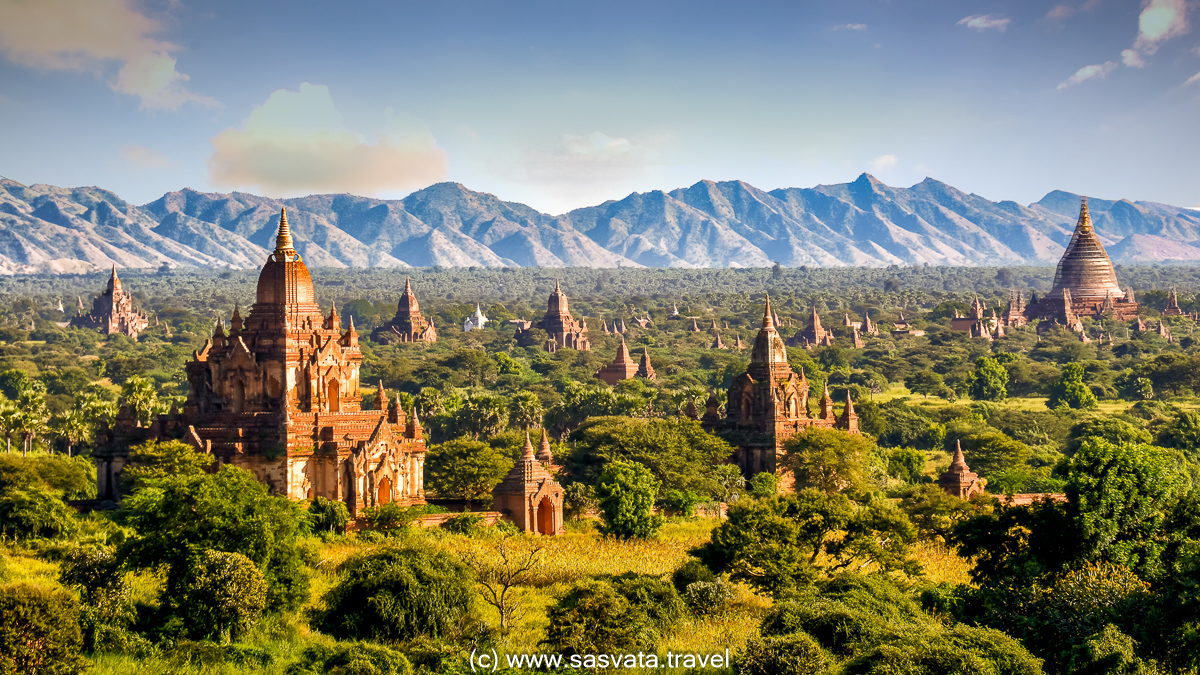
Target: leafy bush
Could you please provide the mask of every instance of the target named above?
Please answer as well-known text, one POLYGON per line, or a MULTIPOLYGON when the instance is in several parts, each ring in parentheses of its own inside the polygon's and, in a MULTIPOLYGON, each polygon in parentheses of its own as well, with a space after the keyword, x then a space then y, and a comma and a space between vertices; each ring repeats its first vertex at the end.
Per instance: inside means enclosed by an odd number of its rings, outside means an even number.
POLYGON ((682 594, 688 586, 696 582, 711 582, 716 579, 716 575, 699 560, 692 558, 687 561, 674 572, 672 576, 672 582, 678 592, 682 594))
POLYGON ((308 506, 308 516, 310 528, 313 532, 328 532, 342 534, 350 521, 350 515, 345 503, 339 500, 330 500, 319 496, 312 499, 308 506))
POLYGON ((443 522, 440 527, 445 530, 453 534, 464 535, 471 535, 477 533, 482 529, 485 518, 479 514, 471 513, 464 513, 452 517, 443 522))
POLYGON ((756 636, 749 638, 744 649, 733 658, 735 671, 740 675, 824 675, 830 672, 833 665, 833 660, 814 639, 802 632, 780 637, 766 637, 756 636))
POLYGON ((337 644, 332 647, 317 645, 309 647, 302 652, 300 659, 287 668, 286 675, 323 675, 327 673, 339 675, 410 675, 413 671, 411 663, 405 655, 383 646, 367 643, 337 644))
POLYGON ((702 496, 690 490, 668 490, 663 495, 662 500, 662 506, 674 515, 678 516, 691 517, 695 516, 696 506, 705 501, 702 496))
POLYGON ((634 606, 644 611, 652 623, 661 633, 665 633, 675 626, 684 613, 685 607, 679 594, 671 583, 650 575, 641 575, 631 572, 608 579, 615 590, 622 595, 634 606))
POLYGON ((77 603, 70 594, 25 583, 0 585, 0 673, 30 675, 71 675, 81 672, 86 663, 79 655, 82 645, 77 603))
POLYGON ((58 493, 54 492, 40 484, 35 483, 24 488, 9 488, 0 492, 0 534, 16 539, 55 538, 69 534, 76 529, 76 525, 73 512, 62 500, 58 493))
POLYGON ((653 646, 657 633, 650 618, 642 608, 631 602, 608 582, 600 580, 589 580, 574 586, 549 609, 545 644, 562 654, 596 654, 606 652, 648 650, 653 646))
POLYGON ((713 614, 722 611, 735 597, 734 588, 722 579, 718 578, 712 581, 696 581, 687 586, 683 595, 684 602, 695 614, 713 614))
POLYGON ((409 640, 420 636, 439 637, 456 635, 465 631, 472 620, 473 585, 469 570, 456 558, 446 553, 425 548, 393 547, 353 557, 340 566, 341 579, 323 597, 324 608, 313 613, 312 624, 323 632, 341 639, 409 640))
POLYGON ((400 530, 409 526, 425 513, 425 509, 420 506, 404 507, 395 502, 390 502, 379 506, 365 509, 364 516, 369 528, 386 536, 390 536, 400 530))
POLYGON ((171 644, 164 654, 177 663, 211 667, 226 664, 264 668, 273 662, 273 656, 264 649, 252 645, 238 644, 219 644, 214 642, 181 640, 171 644))
POLYGON ((885 640, 865 648, 845 665, 842 672, 848 675, 891 675, 899 672, 908 675, 977 675, 984 673, 999 675, 1042 675, 1041 661, 1029 653, 1019 641, 997 630, 959 624, 947 629, 920 627, 901 631, 885 640))
POLYGON ((190 633, 197 638, 217 638, 223 643, 245 632, 261 614, 266 605, 266 584, 263 574, 251 560, 242 554, 205 550, 194 558, 179 604, 180 613, 186 617, 190 633))
POLYGON ((59 580, 65 587, 77 589, 82 600, 81 623, 87 649, 95 649, 101 633, 108 634, 127 625, 131 618, 130 591, 113 548, 94 546, 75 546, 65 553, 60 565, 59 580))
POLYGON ((600 533, 621 538, 648 538, 655 535, 662 523, 662 518, 650 511, 661 484, 646 467, 632 462, 616 461, 609 464, 601 475, 596 490, 604 523, 600 533))
POLYGON ((568 516, 572 519, 577 520, 584 516, 589 510, 596 508, 597 504, 593 487, 584 483, 576 481, 567 485, 564 490, 564 505, 568 516))
POLYGON ((776 474, 768 472, 760 472, 751 478, 748 484, 749 492, 754 498, 767 498, 775 496, 778 492, 779 478, 776 474))

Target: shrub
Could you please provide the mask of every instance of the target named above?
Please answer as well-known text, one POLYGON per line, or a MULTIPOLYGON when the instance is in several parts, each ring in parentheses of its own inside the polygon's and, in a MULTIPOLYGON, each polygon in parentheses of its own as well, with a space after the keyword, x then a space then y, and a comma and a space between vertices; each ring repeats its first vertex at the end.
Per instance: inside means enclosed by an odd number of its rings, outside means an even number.
POLYGON ((662 500, 663 507, 674 515, 686 517, 694 517, 697 505, 706 500, 702 496, 690 490, 669 490, 664 493, 662 500))
POLYGON ((261 614, 266 605, 267 586, 263 574, 250 559, 241 554, 207 550, 200 553, 193 562, 179 607, 180 613, 186 618, 191 635, 200 638, 217 637, 224 643, 246 631, 261 614))
POLYGON ((566 485, 564 492, 564 505, 567 513, 571 519, 577 520, 584 516, 587 512, 597 506, 593 487, 577 481, 566 485))
POLYGON ((59 582, 65 586, 78 590, 82 601, 81 624, 87 649, 95 649, 100 633, 107 635, 113 631, 122 629, 132 619, 129 598, 129 589, 113 549, 99 546, 78 546, 66 551, 60 565, 59 582))
POLYGON ((548 616, 549 622, 544 643, 562 654, 596 654, 605 652, 646 650, 652 647, 657 634, 647 613, 640 607, 632 603, 609 583, 601 580, 589 580, 574 586, 549 609, 548 616))
POLYGON ((340 567, 341 579, 323 598, 324 609, 313 613, 312 624, 323 632, 341 639, 407 640, 421 636, 436 637, 451 636, 461 633, 472 618, 473 586, 469 570, 455 558, 446 553, 425 548, 391 547, 351 558, 340 567))
POLYGON ((713 582, 716 578, 715 574, 700 561, 693 558, 687 561, 672 574, 672 582, 678 592, 682 594, 691 583, 700 582, 713 582))
POLYGON ((174 661, 185 664, 204 666, 218 666, 227 663, 237 665, 264 668, 273 662, 273 658, 269 652, 256 646, 240 644, 221 644, 205 641, 191 641, 183 640, 173 643, 164 654, 174 661))
POLYGON ((82 644, 77 603, 70 594, 25 583, 0 585, 0 673, 19 673, 23 675, 71 675, 81 672, 86 663, 79 655, 82 644))
POLYGON ((345 504, 339 500, 331 500, 321 497, 316 497, 310 501, 308 508, 308 516, 310 527, 313 532, 327 532, 343 534, 350 520, 350 514, 345 504))
POLYGON ((0 493, 0 534, 16 539, 55 538, 71 533, 76 529, 73 513, 58 494, 39 484, 33 484, 23 488, 9 488, 0 493))
POLYGON ((483 526, 484 521, 484 517, 480 515, 472 513, 464 513, 452 517, 443 522, 440 527, 445 530, 453 534, 464 535, 470 535, 478 533, 483 526))
POLYGON ((650 512, 660 486, 659 482, 647 468, 639 464, 625 461, 616 461, 609 464, 602 474, 596 489, 604 523, 600 533, 621 538, 648 538, 654 536, 662 523, 662 518, 650 512))
POLYGON ((767 498, 775 496, 778 492, 779 478, 776 474, 768 472, 760 472, 751 478, 749 482, 749 493, 756 498, 767 498))
POLYGON ((1067 660, 1067 672, 1079 675, 1154 675, 1160 671, 1152 665, 1148 664, 1137 655, 1135 641, 1112 624, 1108 624, 1101 630, 1074 647, 1069 653, 1067 660))
POLYGON ((426 512, 421 506, 404 507, 395 502, 390 502, 379 506, 365 509, 364 516, 369 528, 386 536, 390 536, 399 530, 408 527, 426 512))
POLYGON ((633 605, 643 610, 660 633, 665 633, 675 626, 684 613, 685 607, 679 594, 671 583, 650 575, 641 575, 631 572, 610 578, 613 588, 622 595, 633 605))
POLYGON ((343 675, 410 675, 413 671, 411 664, 405 655, 383 646, 366 643, 350 643, 328 647, 316 645, 303 650, 300 660, 287 667, 286 675, 321 675, 328 673, 343 675))
POLYGON ((802 632, 780 637, 752 637, 748 640, 744 649, 733 658, 735 670, 740 675, 823 675, 829 672, 833 663, 831 658, 814 639, 802 632))
POLYGON ((713 614, 722 611, 735 596, 733 586, 719 578, 712 581, 700 581, 694 582, 687 586, 683 595, 686 604, 695 614, 713 614))
POLYGON ((896 673, 911 675, 977 675, 981 673, 993 673, 997 675, 1042 675, 1041 661, 1029 653, 1019 641, 997 630, 959 624, 947 629, 916 627, 901 631, 885 640, 866 648, 845 664, 842 672, 846 675, 890 675, 896 673))

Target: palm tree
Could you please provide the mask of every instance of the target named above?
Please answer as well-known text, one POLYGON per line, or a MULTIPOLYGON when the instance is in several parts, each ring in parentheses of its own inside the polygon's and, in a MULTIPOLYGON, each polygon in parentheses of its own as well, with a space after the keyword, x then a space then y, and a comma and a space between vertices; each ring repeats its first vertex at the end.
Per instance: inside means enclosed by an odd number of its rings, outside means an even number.
POLYGON ((12 401, 0 394, 0 433, 2 433, 6 442, 6 453, 11 453, 11 441, 13 434, 17 432, 19 411, 17 405, 12 401))
POLYGON ((93 430, 92 426, 88 421, 82 406, 78 404, 62 414, 54 417, 51 428, 55 436, 65 442, 68 456, 73 456, 73 447, 90 436, 93 430))
POLYGON ((544 412, 541 403, 537 395, 531 392, 526 391, 517 393, 510 399, 509 406, 510 421, 518 426, 523 430, 526 430, 541 423, 544 412))
POLYGON ((23 444, 22 449, 23 456, 27 456, 37 437, 46 430, 50 414, 45 400, 46 390, 44 383, 35 380, 31 382, 19 392, 17 403, 18 410, 16 431, 21 434, 23 444))
POLYGON ((124 383, 119 401, 120 407, 129 406, 136 416, 139 425, 148 424, 159 407, 158 397, 152 381, 146 378, 138 376, 132 376, 124 383))

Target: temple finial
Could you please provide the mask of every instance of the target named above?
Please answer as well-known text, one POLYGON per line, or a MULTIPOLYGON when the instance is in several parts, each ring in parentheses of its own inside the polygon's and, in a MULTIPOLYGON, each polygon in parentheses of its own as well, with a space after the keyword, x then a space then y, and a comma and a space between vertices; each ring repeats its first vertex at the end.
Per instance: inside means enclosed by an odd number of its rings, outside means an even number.
POLYGON ((1077 231, 1083 234, 1090 234, 1092 230, 1092 224, 1090 219, 1090 215, 1088 207, 1088 198, 1085 196, 1081 196, 1081 208, 1079 218, 1077 225, 1077 231))
POLYGON ((775 326, 774 317, 771 308, 769 294, 767 294, 765 300, 764 317, 763 315, 762 326, 764 328, 772 328, 775 326))
POLYGON ((292 237, 286 215, 286 208, 281 208, 280 222, 276 242, 276 252, 294 250, 293 238, 292 237))
POLYGON ((536 459, 533 446, 528 430, 526 430, 526 436, 522 458, 528 460, 536 459))

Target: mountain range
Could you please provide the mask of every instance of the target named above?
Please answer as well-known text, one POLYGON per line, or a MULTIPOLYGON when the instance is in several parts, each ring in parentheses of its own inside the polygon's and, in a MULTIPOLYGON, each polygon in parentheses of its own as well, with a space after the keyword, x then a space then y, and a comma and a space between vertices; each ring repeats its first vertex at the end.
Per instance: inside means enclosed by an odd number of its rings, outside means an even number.
MULTIPOLYGON (((784 266, 983 265, 1054 264, 1074 231, 1080 196, 1056 190, 1027 207, 1012 201, 994 202, 929 178, 909 188, 889 187, 865 172, 851 183, 764 191, 741 181, 702 181, 681 190, 644 192, 555 216, 453 183, 439 183, 396 201, 341 194, 275 199, 237 192, 226 194, 179 190, 140 207, 98 187, 65 188, 0 180, 0 274, 79 273, 110 267, 194 266, 224 268, 257 268, 265 260, 276 230, 280 208, 286 206, 299 251, 310 266, 352 267, 501 266, 670 267, 784 266)), ((1141 201, 1089 199, 1093 221, 1112 258, 1117 262, 1200 261, 1200 211, 1141 201)))

